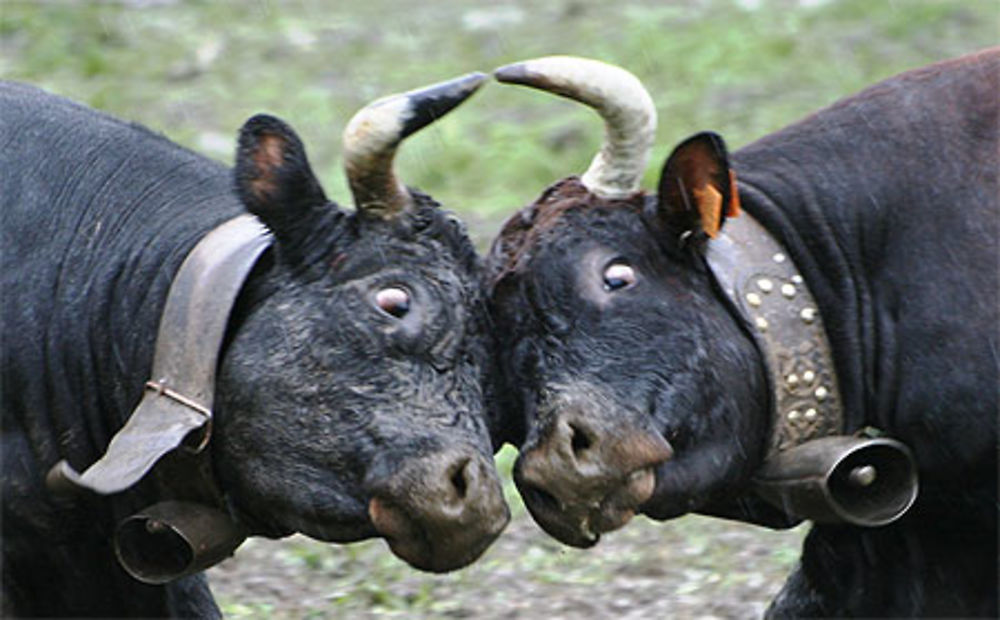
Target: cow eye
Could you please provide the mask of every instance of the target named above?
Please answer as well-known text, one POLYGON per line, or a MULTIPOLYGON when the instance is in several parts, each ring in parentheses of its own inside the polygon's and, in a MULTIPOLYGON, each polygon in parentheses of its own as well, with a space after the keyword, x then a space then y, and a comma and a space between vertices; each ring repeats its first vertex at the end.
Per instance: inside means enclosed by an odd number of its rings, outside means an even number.
POLYGON ((605 268, 603 276, 604 287, 608 291, 614 291, 626 288, 632 285, 636 282, 636 275, 634 269, 626 263, 619 260, 611 263, 605 268))
POLYGON ((379 309, 396 318, 401 318, 409 312, 410 306, 410 295, 405 289, 398 287, 387 287, 378 291, 375 296, 375 302, 379 309))

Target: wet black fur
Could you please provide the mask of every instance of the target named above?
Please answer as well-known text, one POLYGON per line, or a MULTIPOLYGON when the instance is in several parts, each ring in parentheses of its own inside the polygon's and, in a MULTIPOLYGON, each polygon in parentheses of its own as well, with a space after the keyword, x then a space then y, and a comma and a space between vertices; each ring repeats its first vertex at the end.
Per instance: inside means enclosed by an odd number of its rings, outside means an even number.
MULTIPOLYGON (((834 349, 849 434, 869 424, 908 444, 917 456, 921 493, 911 512, 894 525, 872 528, 814 525, 806 540, 801 561, 769 612, 773 617, 997 616, 997 494, 998 332, 1000 231, 997 100, 1000 52, 995 50, 893 78, 738 151, 731 157, 744 210, 763 223, 787 248, 816 297, 834 349)), ((537 202, 512 217, 496 241, 487 266, 492 279, 491 310, 501 342, 507 439, 526 448, 535 442, 541 406, 553 385, 573 379, 596 383, 615 397, 607 416, 646 414, 674 445, 677 459, 658 468, 656 494, 642 509, 658 519, 693 511, 761 522, 744 484, 763 456, 768 404, 759 355, 715 291, 695 244, 677 242, 687 220, 663 227, 657 215, 674 208, 651 197, 613 204, 581 195, 572 178, 550 187, 537 202), (592 266, 582 258, 596 246, 627 259, 640 273, 638 285, 615 294, 603 309, 580 291, 580 277, 598 278, 604 261, 592 266), (686 458, 700 465, 678 469, 686 458)))
POLYGON ((236 177, 245 206, 233 190, 233 172, 145 130, 21 84, 0 85, 0 198, 2 202, 3 612, 27 615, 212 617, 220 614, 201 574, 161 587, 145 586, 124 574, 109 545, 113 526, 121 519, 156 501, 167 490, 148 484, 112 497, 53 498, 43 487, 44 472, 62 458, 81 471, 96 460, 139 400, 151 366, 156 327, 171 279, 187 252, 208 230, 250 208, 272 227, 278 240, 256 266, 235 308, 218 374, 212 456, 233 513, 258 534, 277 536, 298 530, 328 541, 353 540, 374 535, 366 513, 366 491, 410 456, 461 443, 491 458, 481 384, 488 355, 478 260, 461 224, 418 191, 414 212, 394 222, 372 221, 328 202, 309 171, 300 140, 279 120, 260 116, 245 127, 240 149, 247 148, 249 135, 263 128, 279 137, 282 164, 270 173, 298 178, 297 191, 282 197, 289 211, 266 211, 275 201, 248 197, 245 166, 236 177), (414 296, 413 311, 401 322, 371 304, 373 286, 406 285, 414 296))
POLYGON ((599 385, 614 394, 618 410, 608 415, 627 415, 668 438, 677 454, 670 471, 659 471, 660 502, 646 511, 660 518, 678 516, 727 494, 746 481, 749 464, 758 460, 766 426, 759 416, 765 405, 764 376, 754 344, 716 299, 716 293, 695 245, 681 241, 661 216, 653 197, 637 195, 626 201, 605 201, 584 193, 578 180, 572 178, 550 187, 537 204, 507 223, 490 258, 492 283, 491 310, 502 338, 503 375, 507 383, 505 410, 511 420, 506 439, 527 449, 536 443, 544 394, 555 386, 575 381, 599 385), (590 278, 599 286, 603 266, 622 258, 638 270, 640 281, 633 288, 607 295, 608 306, 603 308, 580 295, 579 277, 590 278), (689 449, 716 443, 727 459, 714 464, 705 463, 706 451, 689 449), (593 273, 582 273, 582 256, 593 251, 605 253, 593 273), (534 220, 522 233, 514 232, 519 217, 534 220))

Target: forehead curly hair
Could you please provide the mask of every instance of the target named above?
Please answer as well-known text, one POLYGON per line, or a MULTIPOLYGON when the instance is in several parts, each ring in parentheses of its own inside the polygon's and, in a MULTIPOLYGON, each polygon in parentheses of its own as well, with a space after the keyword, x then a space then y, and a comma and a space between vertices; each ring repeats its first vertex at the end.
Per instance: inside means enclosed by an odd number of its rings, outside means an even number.
POLYGON ((462 268, 471 273, 479 273, 481 265, 476 249, 469 236, 465 224, 453 213, 445 209, 431 197, 411 187, 410 191, 415 200, 414 208, 406 217, 413 233, 419 237, 434 239, 443 245, 462 268))
POLYGON ((626 208, 636 210, 642 210, 644 192, 638 191, 623 199, 608 200, 591 193, 581 182, 578 176, 571 176, 548 187, 535 202, 517 212, 505 222, 493 243, 487 258, 486 271, 490 293, 503 280, 516 274, 523 272, 535 249, 547 232, 551 231, 569 212, 586 211, 603 208, 626 208))

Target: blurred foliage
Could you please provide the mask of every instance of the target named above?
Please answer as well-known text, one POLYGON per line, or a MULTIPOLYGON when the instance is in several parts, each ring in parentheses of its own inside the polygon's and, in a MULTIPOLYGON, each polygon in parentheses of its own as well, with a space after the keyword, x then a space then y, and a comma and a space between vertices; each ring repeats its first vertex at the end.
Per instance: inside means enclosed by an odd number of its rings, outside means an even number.
MULTIPOLYGON (((206 0, 30 1, 5 0, 0 15, 0 74, 9 79, 27 81, 151 127, 192 148, 228 162, 237 128, 252 114, 266 110, 287 120, 303 135, 315 166, 331 197, 350 203, 339 164, 340 132, 351 114, 373 98, 530 57, 561 52, 594 57, 629 68, 644 81, 657 103, 661 119, 658 142, 645 184, 654 187, 658 165, 676 142, 701 129, 714 129, 736 147, 887 75, 998 43, 998 0, 714 0, 619 2, 556 0, 550 2, 453 0, 415 5, 401 0, 206 0)), ((402 176, 466 217, 482 242, 495 227, 497 218, 530 201, 548 182, 585 169, 603 133, 593 113, 577 105, 534 92, 492 84, 447 120, 408 140, 398 159, 402 176)))
MULTIPOLYGON (((287 119, 302 135, 329 196, 346 205, 350 200, 340 167, 340 132, 353 112, 377 97, 534 56, 562 53, 598 58, 630 69, 644 81, 658 107, 661 128, 644 186, 654 188, 660 164, 675 143, 699 129, 721 132, 735 148, 893 73, 997 44, 1000 39, 1000 3, 996 0, 709 0, 669 1, 524 0, 412 2, 401 0, 120 0, 114 1, 0 0, 0 77, 29 82, 150 127, 191 148, 228 163, 239 126, 248 116, 265 111, 287 119)), ((514 451, 508 447, 498 457, 515 518, 509 531, 475 566, 444 576, 420 575, 389 554, 381 540, 334 547, 297 537, 280 543, 252 540, 213 572, 227 616, 308 618, 358 614, 442 617, 483 616, 527 617, 562 612, 555 598, 574 602, 568 616, 613 612, 619 595, 656 613, 658 601, 670 597, 672 615, 757 615, 794 562, 802 532, 777 533, 691 516, 664 526, 639 519, 590 551, 570 550, 543 536, 530 522, 509 478, 514 451), (740 596, 744 606, 727 608, 723 601, 740 596), (530 584, 547 586, 540 600, 530 584)), ((482 246, 496 230, 500 219, 558 178, 585 170, 603 135, 596 115, 580 106, 532 91, 491 84, 458 111, 407 141, 397 160, 401 176, 461 214, 482 246)))

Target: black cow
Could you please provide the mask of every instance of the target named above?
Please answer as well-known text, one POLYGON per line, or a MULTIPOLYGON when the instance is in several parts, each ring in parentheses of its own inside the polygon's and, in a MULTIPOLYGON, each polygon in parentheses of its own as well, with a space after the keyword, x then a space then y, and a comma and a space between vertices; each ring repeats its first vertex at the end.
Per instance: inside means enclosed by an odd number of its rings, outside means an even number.
MULTIPOLYGON (((218 511, 240 535, 223 556, 246 535, 282 537, 298 531, 326 542, 348 542, 381 535, 397 555, 421 570, 446 571, 471 563, 493 541, 510 518, 493 463, 489 432, 483 412, 483 370, 489 355, 480 262, 461 224, 426 195, 400 185, 391 170, 396 144, 471 95, 487 77, 477 74, 377 102, 360 112, 345 134, 346 166, 358 209, 349 213, 326 199, 293 129, 272 116, 255 116, 241 129, 234 172, 152 133, 29 86, 7 83, 0 87, 0 194, 3 204, 2 334, 3 440, 3 613, 50 616, 219 616, 204 577, 197 571, 169 583, 170 575, 138 575, 151 585, 133 579, 115 561, 161 561, 185 567, 213 527, 196 522, 200 513, 150 511, 139 521, 127 518, 149 506, 186 506, 214 487, 218 511), (191 249, 214 228, 248 211, 264 223, 274 237, 245 280, 225 327, 214 389, 211 435, 198 428, 136 484, 120 490, 75 473, 97 461, 144 394, 198 412, 198 402, 150 375, 155 356, 177 344, 155 340, 174 275, 191 249), (161 546, 131 548, 146 536, 161 546)), ((115 437, 126 453, 160 443, 163 437, 140 432, 115 437)), ((157 413, 142 424, 165 421, 157 413)))
POLYGON ((508 439, 522 448, 514 477, 532 514, 545 530, 567 544, 586 547, 639 512, 660 520, 695 512, 782 527, 807 517, 816 520, 805 541, 801 562, 768 612, 772 616, 997 616, 998 224, 998 108, 1000 49, 993 49, 891 78, 729 155, 718 134, 701 133, 680 144, 665 162, 656 195, 638 189, 655 124, 655 109, 634 76, 594 61, 553 56, 497 69, 497 79, 549 90, 596 107, 607 123, 606 143, 585 175, 561 180, 506 222, 488 258, 493 319, 501 344, 508 439), (773 505, 764 501, 772 464, 805 472, 790 475, 773 505), (896 504, 890 516, 867 504, 876 489, 896 504), (821 445, 822 470, 795 449, 821 445), (824 436, 865 450, 830 453, 824 436), (817 514, 797 503, 805 498, 825 503, 817 514), (913 503, 912 459, 921 490, 913 503), (810 484, 811 499, 789 491, 810 484))

